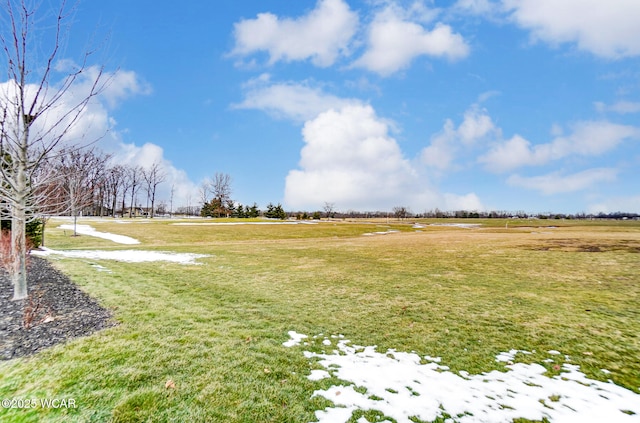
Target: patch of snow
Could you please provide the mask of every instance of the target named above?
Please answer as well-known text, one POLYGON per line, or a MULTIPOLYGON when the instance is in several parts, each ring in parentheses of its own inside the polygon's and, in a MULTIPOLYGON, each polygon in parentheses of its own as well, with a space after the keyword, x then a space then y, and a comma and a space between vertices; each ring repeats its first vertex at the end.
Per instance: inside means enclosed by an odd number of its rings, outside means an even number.
POLYGON ((427 355, 423 357, 423 358, 428 361, 439 363, 441 362, 441 357, 432 357, 428 355, 427 355))
MULTIPOLYGON (((95 229, 89 225, 85 225, 77 224, 76 227, 76 232, 79 234, 91 236, 110 240, 117 243, 131 245, 138 244, 141 242, 131 237, 122 235, 118 235, 109 233, 96 231, 95 229)), ((74 231, 74 225, 70 224, 65 224, 58 227, 61 229, 74 231)))
POLYGON ((345 422, 350 419, 352 414, 352 410, 345 408, 327 408, 324 410, 319 410, 315 412, 316 417, 319 422, 345 422))
POLYGON ((520 350, 513 349, 508 352, 502 352, 496 356, 496 361, 501 362, 512 362, 515 358, 516 354, 520 353, 525 354, 531 354, 531 352, 520 350))
POLYGON ((469 229, 481 227, 481 224, 477 224, 457 223, 435 223, 428 225, 431 226, 454 227, 469 229))
POLYGON ((171 223, 171 225, 182 226, 226 226, 249 225, 293 225, 304 224, 313 225, 318 224, 317 222, 301 221, 270 221, 260 222, 250 221, 248 222, 183 222, 171 223))
POLYGON ((283 343, 282 345, 286 347, 292 347, 296 345, 299 345, 302 340, 302 339, 307 338, 307 335, 301 334, 299 334, 294 331, 289 331, 288 334, 289 335, 291 339, 290 340, 283 343))
POLYGON ((155 251, 135 250, 118 250, 114 251, 98 250, 52 250, 41 246, 40 250, 32 250, 30 254, 40 256, 57 255, 70 258, 84 258, 96 260, 113 260, 133 263, 162 261, 183 264, 200 264, 195 262, 196 259, 201 258, 208 257, 208 255, 188 253, 182 253, 155 251))
POLYGON ((310 375, 308 376, 308 380, 315 381, 330 377, 330 375, 327 371, 323 370, 312 370, 310 375))
MULTIPOLYGON (((515 363, 505 366, 509 371, 493 371, 476 375, 461 371, 459 375, 434 362, 422 364, 420 355, 392 350, 382 353, 375 352, 375 346, 351 346, 349 340, 341 340, 333 354, 321 354, 304 351, 304 356, 325 367, 329 375, 354 384, 332 386, 325 390, 316 390, 313 395, 327 398, 336 405, 316 412, 316 417, 321 423, 347 422, 356 410, 377 410, 400 423, 411 423, 413 417, 427 422, 449 415, 452 421, 463 423, 479 422, 486 423, 508 422, 520 418, 538 421, 546 419, 552 422, 614 421, 619 422, 640 422, 640 395, 617 385, 588 379, 576 365, 564 364, 560 375, 551 377, 545 376, 546 368, 538 364, 515 363), (354 386, 367 389, 364 394, 355 390, 354 386)), ((523 350, 513 350, 496 355, 496 360, 513 359, 523 350)), ((318 380, 320 373, 314 369, 312 380, 318 380)), ((296 339, 305 336, 292 331, 296 339)))
POLYGON ((323 345, 328 346, 332 345, 331 341, 328 339, 326 339, 322 341, 323 345))
POLYGON ((109 269, 105 267, 95 263, 90 263, 91 266, 95 268, 98 272, 113 273, 109 269))
POLYGON ((385 231, 381 231, 369 233, 365 233, 363 234, 364 236, 383 235, 400 232, 401 231, 395 230, 389 230, 385 231))
POLYGON ((548 353, 552 355, 561 355, 561 353, 559 351, 555 350, 549 350, 548 353))

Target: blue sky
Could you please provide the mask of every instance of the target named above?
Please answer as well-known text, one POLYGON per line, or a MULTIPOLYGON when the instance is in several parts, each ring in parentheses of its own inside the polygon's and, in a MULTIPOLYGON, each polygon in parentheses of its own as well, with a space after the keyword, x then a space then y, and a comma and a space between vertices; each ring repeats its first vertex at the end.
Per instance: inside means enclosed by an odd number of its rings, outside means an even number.
POLYGON ((233 197, 242 204, 280 202, 289 210, 317 210, 330 201, 339 210, 387 210, 402 204, 417 213, 436 208, 546 212, 640 211, 640 3, 636 0, 467 0, 452 1, 322 0, 297 1, 267 0, 170 2, 161 0, 111 0, 107 2, 83 1, 76 12, 65 56, 77 61, 77 53, 90 44, 102 47, 94 60, 116 74, 99 108, 111 130, 101 142, 102 148, 115 154, 119 162, 145 165, 161 160, 169 176, 160 194, 167 201, 171 184, 177 188, 176 203, 197 203, 200 183, 218 171, 233 176, 233 197))

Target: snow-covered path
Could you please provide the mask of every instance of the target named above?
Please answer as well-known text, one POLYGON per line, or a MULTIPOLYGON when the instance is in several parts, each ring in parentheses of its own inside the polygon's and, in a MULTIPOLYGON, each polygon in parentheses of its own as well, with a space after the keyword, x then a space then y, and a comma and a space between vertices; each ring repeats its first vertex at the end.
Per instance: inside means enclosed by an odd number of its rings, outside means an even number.
MULTIPOLYGON (((122 244, 131 245, 139 244, 141 242, 139 240, 126 236, 103 232, 95 231, 97 230, 89 225, 80 224, 76 224, 76 232, 79 234, 96 237, 113 241, 114 242, 122 244)), ((64 224, 58 227, 61 229, 73 231, 75 226, 72 224, 64 224)))
POLYGON ((54 255, 72 258, 82 258, 98 260, 111 260, 134 263, 161 261, 183 264, 199 264, 195 260, 199 258, 209 257, 208 255, 200 254, 137 250, 119 250, 115 251, 99 250, 53 250, 42 247, 40 250, 32 250, 31 254, 39 256, 47 256, 54 255))

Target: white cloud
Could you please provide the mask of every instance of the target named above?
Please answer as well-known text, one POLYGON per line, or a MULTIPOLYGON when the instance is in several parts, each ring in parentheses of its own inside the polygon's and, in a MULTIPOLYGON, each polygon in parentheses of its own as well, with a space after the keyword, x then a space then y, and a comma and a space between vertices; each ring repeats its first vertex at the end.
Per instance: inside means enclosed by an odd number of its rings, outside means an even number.
POLYGON ((333 202, 339 209, 374 210, 389 210, 392 206, 403 205, 415 210, 426 210, 434 207, 483 209, 479 199, 473 194, 462 196, 439 193, 429 186, 427 182, 404 156, 395 139, 389 135, 390 129, 389 123, 378 117, 372 107, 363 105, 345 107, 339 110, 330 110, 307 122, 303 129, 304 146, 301 152, 300 169, 291 170, 286 178, 285 203, 291 209, 316 209, 326 202, 333 202))
POLYGON ((640 102, 618 101, 618 102, 608 105, 602 102, 595 102, 594 105, 597 111, 602 112, 612 112, 620 114, 627 114, 640 113, 640 102))
POLYGON ((457 145, 455 145, 456 133, 453 122, 448 118, 443 128, 442 132, 434 136, 431 141, 430 145, 423 149, 420 155, 420 159, 422 163, 431 168, 435 168, 439 170, 445 170, 450 168, 455 158, 455 154, 457 149, 457 145))
POLYGON ((457 210, 480 211, 484 210, 485 208, 480 199, 475 193, 471 193, 464 195, 459 195, 448 193, 442 195, 442 200, 438 202, 444 205, 444 210, 457 210))
POLYGON ((457 130, 457 134, 463 144, 468 145, 472 144, 484 138, 490 134, 495 132, 497 129, 487 111, 474 106, 465 112, 463 121, 457 130))
MULTIPOLYGON (((70 87, 65 95, 72 97, 77 100, 84 98, 90 93, 92 89, 95 90, 94 84, 98 80, 99 101, 105 104, 108 108, 113 109, 122 101, 136 95, 146 95, 151 94, 152 90, 151 86, 147 83, 134 71, 120 69, 114 72, 110 72, 106 71, 99 66, 87 66, 79 75, 70 87)), ((55 70, 65 75, 77 72, 81 68, 73 60, 63 59, 56 63, 55 70)))
POLYGON ((584 190, 602 182, 610 182, 615 181, 618 171, 610 168, 595 168, 568 175, 564 175, 560 172, 555 172, 544 175, 532 177, 523 177, 519 175, 512 175, 507 179, 507 183, 512 186, 538 191, 546 195, 572 192, 584 190))
POLYGON ((640 195, 634 195, 636 196, 618 197, 608 198, 603 201, 589 205, 588 210, 589 213, 600 213, 627 212, 636 213, 640 212, 640 195))
POLYGON ((148 95, 152 93, 152 89, 150 85, 141 79, 139 75, 133 71, 119 70, 110 76, 110 78, 105 89, 101 94, 101 97, 106 101, 110 108, 116 107, 118 103, 134 95, 148 95))
POLYGON ((550 143, 533 145, 521 136, 517 135, 506 141, 496 145, 486 154, 479 158, 479 162, 484 163, 487 170, 494 172, 503 172, 515 169, 522 166, 537 166, 546 164, 553 160, 561 159, 572 155, 587 156, 596 156, 612 150, 625 140, 640 137, 640 128, 624 125, 615 124, 607 121, 583 121, 572 126, 573 133, 567 136, 560 135, 553 139, 550 143))
POLYGON ((640 2, 635 0, 502 0, 503 5, 518 25, 531 31, 533 38, 555 45, 563 43, 576 43, 579 49, 587 51, 601 57, 612 58, 630 57, 640 55, 640 27, 638 23, 640 15, 640 2))
POLYGON ((362 104, 359 100, 351 99, 345 99, 325 93, 319 88, 313 87, 303 83, 269 83, 269 79, 264 77, 259 81, 254 81, 247 85, 248 89, 242 102, 231 106, 236 109, 255 109, 264 111, 276 117, 282 117, 302 122, 315 118, 321 113, 330 109, 338 109, 348 105, 362 104))
MULTIPOLYGON (((40 93, 37 106, 38 116, 30 130, 32 140, 41 139, 43 144, 49 144, 59 139, 58 148, 68 145, 80 146, 94 143, 99 140, 103 143, 113 139, 113 134, 108 133, 116 123, 110 115, 111 109, 117 106, 119 102, 136 95, 149 94, 150 88, 135 72, 123 70, 115 72, 105 72, 95 65, 85 68, 74 81, 49 81, 51 85, 48 90, 40 93), (92 97, 92 90, 100 93, 92 97), (49 102, 51 107, 44 107, 49 102)), ((18 86, 14 81, 0 82, 0 103, 16 97, 18 86)), ((64 73, 77 71, 78 66, 69 60, 61 60, 55 66, 56 71, 64 73)), ((38 87, 33 84, 27 84, 25 88, 27 103, 34 101, 38 87)))
POLYGON ((456 129, 453 122, 449 118, 445 123, 442 131, 433 137, 429 146, 422 150, 420 157, 421 162, 431 168, 442 170, 446 170, 451 168, 457 152, 463 147, 469 147, 480 141, 500 134, 500 130, 495 125, 486 110, 474 105, 465 112, 463 121, 456 129))
POLYGON ((340 55, 344 55, 348 53, 349 44, 356 31, 358 24, 358 15, 350 9, 347 3, 342 0, 319 0, 315 8, 306 15, 294 19, 290 18, 282 18, 270 13, 259 13, 255 19, 242 20, 234 25, 235 46, 231 54, 244 56, 261 51, 269 52, 270 64, 280 61, 311 60, 314 65, 324 67, 332 65, 340 55))
MULTIPOLYGON (((190 180, 187 174, 184 170, 176 168, 171 162, 164 157, 164 152, 161 146, 151 143, 146 143, 142 146, 138 146, 134 144, 120 143, 114 148, 114 147, 107 151, 113 154, 112 163, 131 166, 140 166, 144 168, 148 168, 155 163, 159 163, 166 179, 158 186, 158 190, 156 196, 156 204, 160 201, 165 201, 168 206, 171 199, 171 189, 174 188, 173 201, 173 205, 174 209, 181 206, 194 205, 199 201, 198 186, 190 180)), ((140 191, 139 200, 141 201, 146 198, 144 193, 140 191)))
POLYGON ((489 15, 495 12, 497 8, 497 4, 487 0, 458 0, 453 6, 453 10, 458 12, 467 13, 474 15, 489 15))
POLYGON ((524 165, 543 164, 532 150, 530 142, 518 135, 516 135, 510 139, 493 147, 488 153, 480 157, 479 161, 485 164, 487 170, 495 172, 503 172, 517 168, 524 165))
POLYGON ((388 135, 389 126, 379 118, 370 106, 348 106, 338 111, 332 110, 323 113, 313 120, 306 123, 303 130, 303 137, 306 144, 301 153, 300 170, 292 170, 286 178, 285 201, 289 206, 295 208, 318 207, 326 201, 335 203, 341 206, 359 209, 386 209, 394 205, 404 197, 408 187, 415 179, 415 175, 408 161, 403 156, 395 140, 388 135))
POLYGON ((383 76, 387 76, 408 66, 414 58, 423 55, 438 57, 444 57, 450 60, 465 58, 469 52, 469 47, 461 35, 453 32, 452 27, 438 22, 431 31, 424 28, 413 15, 412 11, 406 11, 394 4, 390 4, 376 15, 368 30, 367 51, 352 66, 368 69, 383 76))

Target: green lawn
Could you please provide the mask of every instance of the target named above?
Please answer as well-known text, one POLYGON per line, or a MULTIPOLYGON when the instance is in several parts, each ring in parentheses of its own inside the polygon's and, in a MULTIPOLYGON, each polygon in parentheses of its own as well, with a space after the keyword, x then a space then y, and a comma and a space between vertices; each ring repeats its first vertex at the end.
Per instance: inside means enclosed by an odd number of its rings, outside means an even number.
MULTIPOLYGON (((475 230, 432 225, 416 229, 408 222, 324 222, 314 225, 278 225, 180 226, 165 220, 138 220, 127 225, 108 220, 84 222, 99 230, 138 238, 142 244, 125 246, 89 236, 70 237, 55 220, 48 223, 45 242, 52 249, 139 249, 209 254, 196 265, 161 263, 124 263, 104 260, 50 259, 106 308, 112 309, 119 326, 50 349, 32 357, 0 362, 0 398, 74 398, 77 409, 0 410, 0 421, 306 422, 315 420, 314 411, 332 404, 311 394, 336 383, 332 378, 312 383, 306 376, 318 365, 303 357, 305 347, 283 348, 289 329, 309 335, 342 334, 356 344, 441 357, 453 369, 474 373, 505 368, 494 361, 497 353, 514 349, 537 351, 524 359, 541 364, 547 350, 558 350, 570 357, 589 378, 612 381, 640 393, 640 222, 584 222, 547 220, 493 221, 468 220, 484 226, 475 230), (91 263, 99 263, 112 273, 97 272, 91 263), (362 234, 391 230, 399 233, 368 236, 362 234)), ((545 363, 550 375, 559 373, 552 363, 545 363)), ((320 344, 305 348, 320 351, 320 344)))

